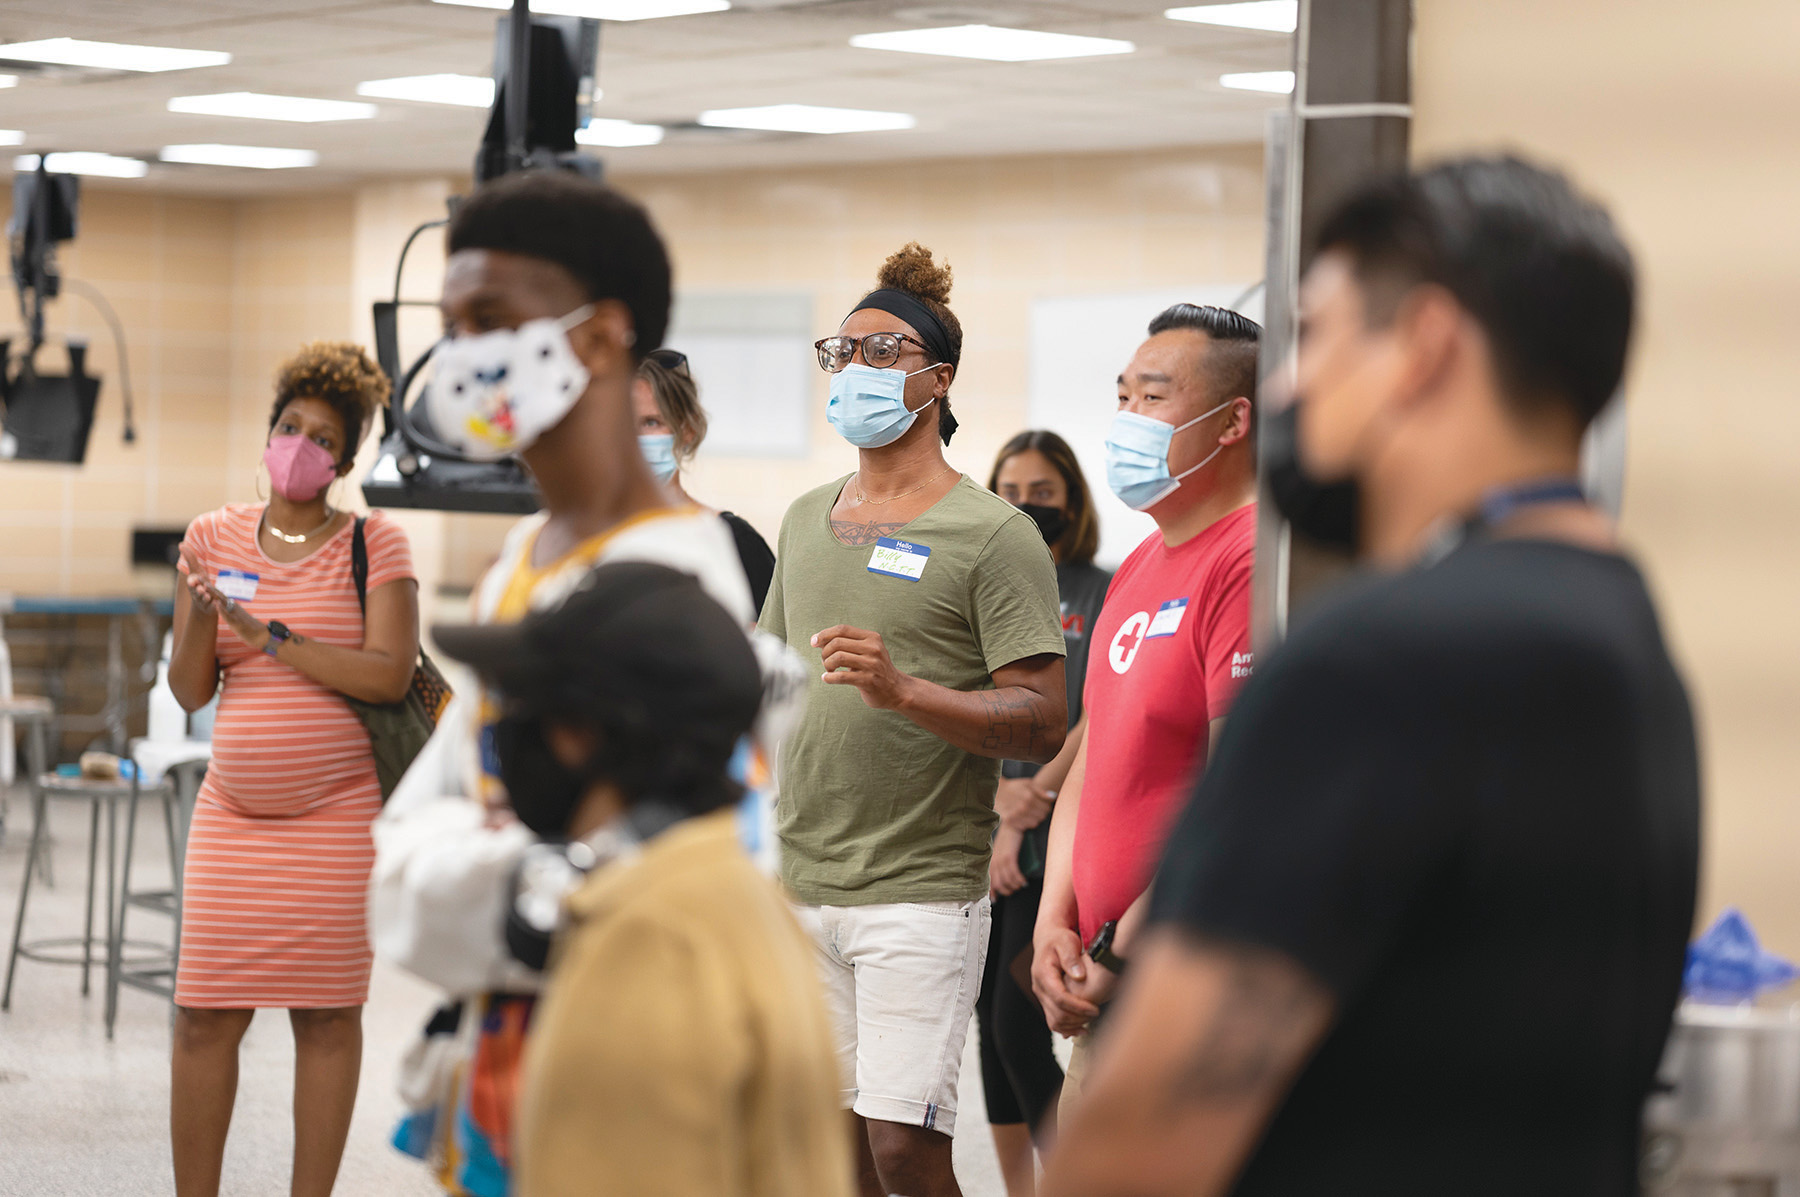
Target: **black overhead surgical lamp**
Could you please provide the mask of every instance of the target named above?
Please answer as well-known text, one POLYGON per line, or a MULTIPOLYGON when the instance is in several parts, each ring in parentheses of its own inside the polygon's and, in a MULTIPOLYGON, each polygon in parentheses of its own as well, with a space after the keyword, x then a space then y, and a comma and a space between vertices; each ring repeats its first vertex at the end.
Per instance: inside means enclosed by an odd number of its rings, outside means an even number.
MULTIPOLYGON (((524 169, 562 169, 599 179, 603 163, 576 150, 575 133, 590 116, 598 56, 601 23, 588 18, 532 16, 528 0, 514 0, 511 13, 498 21, 495 56, 496 96, 473 169, 477 183, 524 169)), ((541 506, 536 486, 517 461, 479 462, 467 459, 439 438, 422 405, 408 402, 415 387, 429 388, 428 367, 433 346, 405 365, 399 342, 399 311, 406 306, 437 306, 436 300, 402 299, 401 284, 406 257, 420 233, 449 223, 442 218, 420 224, 408 237, 399 255, 393 298, 373 304, 376 357, 392 385, 379 454, 362 485, 370 506, 527 515, 541 506)))
POLYGON ((27 340, 15 363, 11 340, 0 340, 0 460, 31 460, 79 464, 84 461, 100 390, 100 377, 87 371, 87 344, 77 339, 67 339, 68 372, 58 376, 39 372, 36 358, 45 341, 45 306, 67 287, 96 306, 108 322, 116 341, 124 400, 123 440, 128 444, 135 440, 125 341, 117 316, 97 289, 79 280, 64 280, 57 263, 56 246, 74 239, 78 228, 79 178, 49 171, 50 153, 39 153, 36 168, 14 174, 12 216, 7 225, 11 270, 27 340))

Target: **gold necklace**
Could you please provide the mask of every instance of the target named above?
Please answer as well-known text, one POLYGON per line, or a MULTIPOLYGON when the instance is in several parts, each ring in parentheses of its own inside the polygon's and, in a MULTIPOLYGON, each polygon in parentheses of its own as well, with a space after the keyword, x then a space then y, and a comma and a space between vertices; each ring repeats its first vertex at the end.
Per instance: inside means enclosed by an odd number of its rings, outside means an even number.
POLYGON ((289 544, 302 544, 326 529, 335 519, 337 512, 328 508, 327 518, 323 523, 314 529, 304 534, 288 534, 277 528, 269 521, 266 509, 263 519, 265 529, 282 541, 289 544))
POLYGON ((869 505, 883 505, 919 492, 949 471, 953 467, 947 466, 920 485, 900 494, 891 496, 881 500, 872 500, 860 489, 860 473, 852 484, 859 502, 869 505))

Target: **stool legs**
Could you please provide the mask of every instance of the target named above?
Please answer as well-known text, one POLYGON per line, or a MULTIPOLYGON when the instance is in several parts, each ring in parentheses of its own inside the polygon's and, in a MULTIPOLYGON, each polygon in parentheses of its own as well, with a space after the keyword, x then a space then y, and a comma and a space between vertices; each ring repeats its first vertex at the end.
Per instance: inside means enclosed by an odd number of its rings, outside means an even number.
MULTIPOLYGON (((127 916, 134 897, 130 881, 136 844, 135 835, 140 787, 134 780, 126 817, 125 836, 115 904, 116 916, 112 924, 108 942, 105 1020, 107 1039, 112 1039, 117 1015, 119 990, 125 973, 124 954, 127 943, 127 916)), ((174 920, 174 941, 170 950, 170 997, 178 966, 181 914, 181 883, 183 862, 179 854, 177 832, 179 800, 172 786, 162 789, 162 804, 171 871, 171 912, 174 920)))
POLYGON ((29 899, 34 870, 33 865, 46 832, 47 800, 37 785, 34 774, 33 789, 34 806, 32 838, 28 850, 13 932, 3 995, 0 995, 0 1011, 10 1009, 10 999, 22 935, 22 928, 29 899))
POLYGON ((89 979, 93 940, 93 928, 100 825, 100 804, 95 801, 92 805, 91 818, 84 931, 81 993, 85 998, 89 993, 89 979))
POLYGON ((124 852, 120 875, 119 900, 108 944, 107 961, 107 987, 104 1018, 107 1038, 112 1039, 116 1014, 128 908, 137 816, 137 788, 134 782, 130 805, 127 813, 124 852))

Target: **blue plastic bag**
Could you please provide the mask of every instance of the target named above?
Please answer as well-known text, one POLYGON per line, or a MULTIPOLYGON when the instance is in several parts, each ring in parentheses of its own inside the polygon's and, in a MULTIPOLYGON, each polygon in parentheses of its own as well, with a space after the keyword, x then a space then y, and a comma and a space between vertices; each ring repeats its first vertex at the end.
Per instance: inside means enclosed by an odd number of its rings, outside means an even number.
POLYGON ((1713 1005, 1738 1005, 1753 1002, 1760 992, 1788 985, 1800 972, 1793 963, 1763 950, 1746 918, 1737 908, 1729 908, 1689 947, 1683 979, 1684 995, 1691 1000, 1713 1005))

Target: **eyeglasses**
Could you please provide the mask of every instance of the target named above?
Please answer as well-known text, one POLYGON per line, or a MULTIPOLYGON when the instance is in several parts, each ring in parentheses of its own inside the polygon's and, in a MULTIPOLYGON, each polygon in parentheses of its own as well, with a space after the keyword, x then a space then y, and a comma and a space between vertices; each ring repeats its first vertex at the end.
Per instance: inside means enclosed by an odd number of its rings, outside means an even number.
POLYGON ((664 347, 652 351, 646 355, 647 359, 668 370, 690 372, 689 360, 686 354, 673 349, 664 347))
POLYGON ((828 337, 815 342, 820 368, 829 373, 841 372, 853 359, 860 343, 864 363, 873 368, 887 368, 897 362, 902 351, 902 342, 910 342, 929 355, 930 349, 915 338, 904 334, 883 332, 869 334, 863 337, 837 336, 828 337))

